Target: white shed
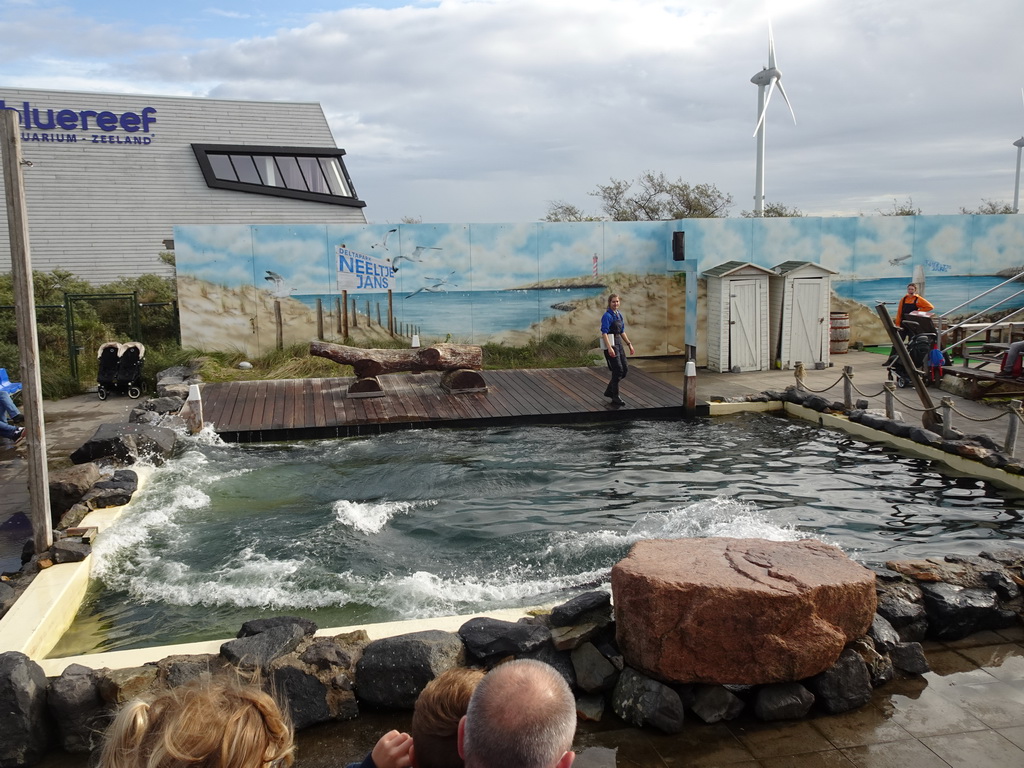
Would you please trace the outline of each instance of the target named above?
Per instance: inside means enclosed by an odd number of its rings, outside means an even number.
[[[773,273],[767,269],[748,262],[729,261],[706,271],[702,274],[707,280],[708,336],[707,368],[720,372],[728,371],[735,372],[768,370],[770,365],[769,328],[769,278]]]
[[[788,261],[775,266],[769,279],[771,356],[776,368],[791,369],[797,361],[808,367],[827,367],[830,361],[830,322],[831,278],[836,272],[813,262],[801,261]]]

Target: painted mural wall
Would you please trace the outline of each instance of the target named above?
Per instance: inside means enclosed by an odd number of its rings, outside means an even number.
[[[850,313],[851,340],[877,344],[886,340],[873,306],[881,300],[895,304],[912,278],[924,283],[923,294],[943,313],[962,318],[984,311],[999,299],[1011,297],[1006,306],[1024,308],[1024,285],[1014,282],[977,301],[971,299],[1024,270],[1024,218],[1016,215],[758,219],[696,219],[667,222],[618,222],[487,224],[335,225],[188,225],[174,228],[183,344],[208,349],[238,349],[254,356],[275,348],[279,332],[285,345],[317,337],[317,298],[320,302],[325,339],[340,340],[341,291],[347,291],[348,334],[357,344],[387,337],[389,292],[393,330],[403,337],[417,332],[423,341],[518,344],[557,331],[596,341],[608,294],[620,293],[630,335],[640,355],[682,354],[687,344],[697,347],[699,364],[707,310],[702,272],[726,261],[750,262],[768,268],[787,261],[810,261],[834,270],[832,310]],[[672,232],[685,231],[685,260],[673,260]]]

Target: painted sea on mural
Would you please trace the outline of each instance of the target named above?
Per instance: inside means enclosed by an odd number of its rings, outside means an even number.
[[[566,304],[600,295],[604,289],[599,287],[586,288],[557,288],[533,290],[464,291],[399,293],[393,294],[393,312],[397,321],[416,328],[424,336],[443,338],[449,333],[456,340],[484,339],[510,329],[525,329],[545,318],[560,314]],[[371,307],[370,316],[375,318],[376,306],[380,305],[382,315],[386,315],[387,297],[383,293],[350,294],[349,302],[355,301],[358,312],[365,314],[367,301]],[[332,307],[337,295],[294,295],[308,307],[315,307],[318,297],[326,307]],[[600,316],[595,316],[593,324],[594,336],[598,335]]]
[[[957,317],[984,311],[994,305],[1006,300],[1000,307],[1004,315],[1009,308],[1024,307],[1024,283],[1017,280],[1001,286],[986,296],[975,298],[986,291],[1006,282],[1006,278],[986,275],[982,276],[928,276],[923,294],[936,308],[936,312],[943,314],[963,305],[952,313]],[[901,278],[837,281],[832,283],[835,293],[841,297],[854,300],[873,308],[879,302],[891,303],[893,312],[898,301],[905,294],[908,278]]]

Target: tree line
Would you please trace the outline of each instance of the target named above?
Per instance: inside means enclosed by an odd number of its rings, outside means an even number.
[[[550,201],[543,220],[549,222],[624,221],[659,221],[692,218],[725,218],[734,204],[732,196],[710,183],[691,184],[682,179],[670,180],[664,172],[644,171],[635,180],[610,179],[608,184],[599,184],[588,195],[597,198],[600,214],[591,214],[574,204],[562,200]],[[960,214],[1009,214],[1015,212],[1006,202],[984,199],[977,209],[960,208]],[[762,217],[801,217],[806,215],[796,207],[773,201],[764,205]],[[894,199],[892,209],[877,210],[883,216],[923,215],[923,211],[909,197],[901,203]],[[756,217],[754,211],[742,211],[740,215],[745,218]]]

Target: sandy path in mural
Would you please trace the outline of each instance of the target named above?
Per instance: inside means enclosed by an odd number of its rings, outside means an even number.
[[[183,345],[212,350],[237,350],[253,355],[273,350],[276,344],[275,299],[269,292],[248,286],[229,288],[186,276],[179,276],[178,293],[182,327]],[[317,313],[295,298],[280,299],[284,345],[308,342],[317,337]],[[364,313],[358,313],[358,327],[349,326],[349,335],[356,344],[370,346],[390,337],[386,329],[373,322],[369,324]],[[339,341],[333,307],[325,306],[324,335],[328,341]]]

